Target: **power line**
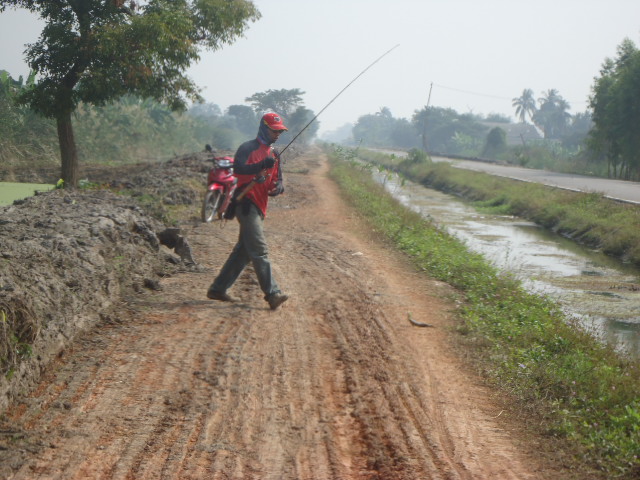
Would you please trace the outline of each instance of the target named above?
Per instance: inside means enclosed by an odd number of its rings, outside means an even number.
[[[477,96],[496,99],[501,100],[513,101],[513,97],[511,98],[482,93],[465,90],[446,86],[440,84],[432,83],[432,85],[436,86],[443,89]],[[573,104],[587,104],[588,102],[584,100],[582,101],[573,101],[567,100],[568,103]]]
[[[513,99],[511,98],[503,97],[487,94],[469,91],[446,86],[434,83],[432,85],[448,90],[455,91],[472,95],[485,97],[503,100],[507,100],[511,101]]]

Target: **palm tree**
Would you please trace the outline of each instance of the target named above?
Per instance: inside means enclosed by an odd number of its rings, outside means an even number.
[[[569,103],[560,95],[556,89],[549,89],[538,100],[540,104],[540,108],[532,118],[535,124],[543,130],[545,138],[552,139],[558,139],[564,132],[569,122],[571,115],[566,111],[570,109]]]
[[[567,129],[571,122],[572,116],[568,111],[571,108],[569,103],[565,99],[558,95],[555,105],[555,109],[553,118],[554,120],[554,136],[558,138],[564,135]]]
[[[541,109],[543,105],[551,106],[556,106],[559,101],[563,100],[556,89],[550,89],[543,93],[543,94],[538,100],[541,106]]]
[[[516,116],[520,119],[521,123],[526,123],[526,118],[527,114],[531,118],[536,111],[536,104],[533,91],[530,89],[524,89],[521,96],[512,99],[512,106],[516,107]]]

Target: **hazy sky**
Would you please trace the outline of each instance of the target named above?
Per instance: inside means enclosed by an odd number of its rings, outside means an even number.
[[[532,89],[537,99],[546,90],[554,88],[571,104],[571,114],[586,110],[591,87],[606,57],[615,57],[617,47],[626,36],[640,47],[640,0],[632,0],[352,0],[254,0],[263,17],[250,26],[245,37],[217,52],[203,52],[201,61],[190,69],[189,74],[202,88],[205,99],[225,109],[231,104],[244,104],[245,97],[271,89],[302,89],[305,106],[317,113],[343,88],[374,60],[394,46],[400,45],[369,70],[352,85],[318,118],[321,132],[334,129],[363,115],[377,112],[382,107],[388,107],[394,116],[410,118],[414,111],[426,105],[432,83],[430,105],[479,114],[498,113],[515,117],[512,100],[526,88]],[[26,15],[8,11],[0,15],[0,69],[6,69],[15,77],[28,74],[23,58],[24,44],[36,40],[40,30],[38,23]]]

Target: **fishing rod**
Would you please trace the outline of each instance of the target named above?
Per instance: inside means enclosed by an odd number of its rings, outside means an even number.
[[[317,113],[294,137],[280,152],[274,152],[276,157],[280,159],[282,155],[289,147],[330,105],[348,88],[366,72],[383,58],[400,45],[397,44],[376,59],[363,70],[354,78]],[[238,196],[236,200],[241,200],[253,187],[257,183],[263,183],[267,178],[261,173],[252,180]]]
[[[369,65],[362,71],[352,80],[334,97],[309,121],[279,153],[281,155],[320,115],[349,87],[359,78],[367,71],[392,51],[400,45],[398,44],[393,47],[380,56]]]

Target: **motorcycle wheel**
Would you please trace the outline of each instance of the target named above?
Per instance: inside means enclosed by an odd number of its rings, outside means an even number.
[[[218,189],[213,191],[207,191],[204,199],[201,211],[201,218],[203,222],[208,223],[212,221],[216,218],[216,214],[220,205],[221,201],[221,193]]]

